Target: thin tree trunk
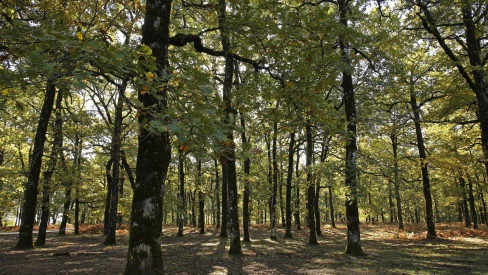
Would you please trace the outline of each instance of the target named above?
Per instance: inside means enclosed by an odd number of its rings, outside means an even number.
[[[332,228],[336,228],[335,219],[335,214],[333,200],[332,185],[331,187],[329,184],[328,189],[329,197],[328,195],[329,200],[330,212],[331,222],[331,226]]]
[[[249,156],[244,155],[244,164],[243,162],[244,170],[244,182],[243,205],[243,242],[250,242],[250,236],[249,232],[250,222],[249,198],[250,194],[249,178],[250,174],[250,160]],[[240,123],[242,128],[241,137],[241,141],[244,148],[251,148],[250,147],[249,141],[246,136],[246,126],[244,118],[241,113]],[[249,150],[245,149],[244,154],[249,154]]]
[[[116,244],[116,237],[115,239],[116,232],[117,214],[118,204],[120,171],[121,153],[121,146],[122,142],[121,140],[123,117],[123,100],[128,81],[126,77],[118,87],[118,97],[115,111],[114,130],[112,140],[112,157],[113,161],[112,174],[112,181],[108,183],[108,192],[110,192],[110,202],[108,223],[106,237],[104,243],[106,245]]]
[[[62,127],[63,121],[61,112],[63,91],[59,90],[57,94],[56,101],[56,107],[55,116],[56,118],[54,126],[54,138],[50,156],[47,166],[47,170],[43,173],[43,185],[42,208],[41,222],[39,228],[38,236],[35,243],[36,246],[41,246],[45,245],[46,232],[49,216],[50,190],[52,176],[55,170],[60,151],[63,145],[63,138]],[[3,156],[2,159],[3,162]]]
[[[313,148],[312,131],[309,119],[307,120],[306,127],[306,156],[307,178],[307,182],[308,186],[307,191],[307,201],[308,219],[307,224],[309,228],[309,239],[308,244],[313,245],[318,245],[317,237],[316,232],[314,212],[315,200],[315,187],[313,183],[312,177],[312,173],[311,168],[312,168]]]
[[[299,165],[300,153],[300,149],[301,148],[297,147],[297,159],[295,165],[295,174],[297,181],[296,187],[296,191],[295,210],[296,208],[295,217],[295,223],[297,226],[297,230],[301,230],[301,226],[300,209],[300,190],[298,178],[299,178]]]
[[[428,163],[426,159],[426,155],[423,137],[421,128],[420,119],[420,108],[417,103],[414,84],[415,82],[413,78],[413,71],[410,77],[410,103],[413,112],[417,143],[421,165],[421,170],[423,186],[423,190],[425,201],[425,205],[427,228],[427,238],[435,238],[436,236],[435,224],[434,219],[432,203],[431,187],[430,182],[428,171]]]
[[[403,218],[402,208],[402,204],[400,194],[400,181],[399,174],[398,157],[397,153],[398,149],[398,138],[395,133],[389,136],[391,137],[390,138],[392,143],[392,147],[394,160],[394,168],[393,166],[394,179],[393,184],[394,182],[395,195],[397,212],[398,222],[398,228],[400,229],[404,229]]]
[[[110,209],[110,205],[111,197],[110,186],[112,182],[112,175],[111,171],[113,163],[113,158],[111,157],[107,162],[105,166],[106,177],[107,183],[107,192],[105,208],[104,215],[104,235],[108,234],[109,221]]]
[[[80,189],[76,188],[75,193],[75,213],[74,230],[74,234],[77,235],[79,234],[79,208],[80,204],[79,197],[79,190]]]
[[[215,175],[215,182],[216,188],[215,186],[216,206],[217,210],[216,217],[216,228],[219,228],[221,225],[221,205],[219,193],[220,185],[220,181],[218,165],[217,159],[214,159]]]
[[[46,134],[55,99],[56,91],[56,87],[54,81],[48,79],[44,98],[34,140],[34,147],[29,169],[27,182],[25,186],[24,195],[24,199],[21,222],[18,241],[16,245],[17,248],[34,248],[32,231],[35,219],[37,202],[38,186],[42,163],[42,159],[46,138]]]
[[[138,149],[136,171],[136,181],[134,185],[131,213],[131,222],[127,260],[124,274],[143,274],[148,275],[163,274],[163,259],[161,246],[163,213],[163,202],[164,186],[171,157],[171,146],[168,132],[156,133],[150,132],[148,126],[152,121],[161,117],[167,107],[167,91],[165,85],[160,87],[154,87],[156,91],[149,93],[138,90],[138,97],[142,107],[139,111],[138,121],[140,125],[138,139]],[[141,43],[150,47],[155,58],[158,78],[167,78],[169,63],[168,59],[169,29],[172,0],[146,0],[146,6]]]
[[[177,236],[181,236],[180,237],[184,236],[183,229],[184,231],[185,218],[186,214],[186,210],[185,193],[186,195],[185,187],[185,183],[184,160],[184,154],[182,146],[180,145],[179,153],[178,158],[178,171],[179,187],[179,191],[178,195],[179,199],[179,208],[177,220],[178,222],[178,231]]]
[[[468,186],[468,196],[470,207],[473,224],[473,228],[476,229],[478,229],[478,221],[476,211],[475,200],[474,198],[472,181],[469,177],[467,182]]]
[[[276,219],[277,221],[276,212],[277,195],[278,177],[277,152],[277,121],[274,121],[273,126],[272,150],[272,186],[270,206],[270,213],[271,233],[270,240],[277,240],[276,227]],[[276,104],[275,110],[278,110],[278,101]]]
[[[197,161],[197,184],[199,188],[198,192],[199,210],[199,225],[200,229],[199,233],[204,235],[205,231],[205,208],[203,192],[203,188],[202,173],[201,169],[202,169],[201,161],[199,158]]]
[[[286,183],[286,209],[285,234],[284,238],[292,238],[291,228],[292,224],[292,218],[291,203],[292,191],[293,169],[294,156],[295,136],[295,132],[291,132],[290,137],[288,153],[288,165]]]

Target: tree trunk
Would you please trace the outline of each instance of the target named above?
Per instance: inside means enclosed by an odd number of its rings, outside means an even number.
[[[46,232],[49,216],[50,191],[51,179],[53,174],[55,170],[60,151],[63,145],[63,141],[62,126],[63,123],[61,111],[62,99],[63,91],[59,90],[57,94],[56,101],[56,107],[55,116],[56,118],[54,126],[54,138],[50,156],[47,166],[47,168],[43,175],[43,180],[42,211],[41,220],[39,228],[38,236],[35,243],[36,246],[41,246],[45,245]]]
[[[347,240],[346,253],[354,255],[363,255],[360,238],[359,213],[357,202],[357,165],[356,161],[357,157],[356,125],[357,121],[355,95],[353,80],[351,72],[344,70],[342,74],[343,99],[345,108],[347,137],[346,146],[345,169],[345,184],[347,188],[345,207],[346,205],[347,233]],[[339,36],[339,43],[342,59],[346,67],[351,65],[349,57],[350,46],[347,40],[347,35],[343,34]],[[349,0],[338,0],[338,4],[340,16],[339,22],[346,30],[348,26],[348,15],[349,9],[348,4]]]
[[[468,200],[467,195],[466,182],[465,180],[461,175],[459,179],[462,202],[461,202],[464,216],[465,226],[467,227],[471,227],[472,225],[470,214],[468,206]]]
[[[329,199],[330,212],[331,222],[331,226],[332,228],[336,228],[335,219],[335,214],[333,200],[332,186],[329,185],[328,187]]]
[[[55,99],[56,91],[55,83],[51,80],[48,80],[44,98],[34,140],[34,147],[27,181],[24,192],[24,199],[21,222],[18,241],[16,245],[17,248],[34,248],[32,231],[34,224],[36,212],[38,188],[38,184],[39,180],[42,163],[42,159],[46,138],[46,134]]]
[[[432,203],[431,187],[430,182],[428,171],[428,163],[426,159],[426,155],[422,131],[420,121],[420,108],[417,103],[416,98],[413,75],[413,71],[410,76],[410,104],[412,108],[414,119],[417,142],[417,144],[421,166],[421,170],[423,186],[423,190],[425,201],[425,205],[427,228],[427,238],[435,238],[436,236],[435,224],[434,219]]]
[[[215,186],[216,205],[217,210],[216,217],[216,228],[219,228],[221,225],[221,205],[219,193],[220,185],[220,181],[218,165],[217,159],[214,159],[215,175],[215,182],[216,188]]]
[[[186,210],[185,193],[186,195],[185,187],[185,183],[184,160],[184,153],[182,149],[182,146],[180,146],[178,158],[179,192],[178,194],[179,198],[179,208],[177,220],[178,222],[178,231],[177,236],[181,236],[180,237],[184,236],[184,233],[183,233],[185,221]]]
[[[391,134],[390,137],[392,143],[392,147],[394,160],[394,165],[393,169],[394,177],[393,184],[394,182],[395,195],[397,211],[398,224],[398,228],[400,229],[404,229],[403,220],[402,206],[400,194],[400,181],[399,174],[398,157],[397,153],[398,149],[398,138],[395,134]]]
[[[117,214],[118,204],[120,171],[121,153],[121,146],[123,115],[123,100],[128,82],[128,79],[124,79],[122,83],[118,87],[118,97],[115,111],[114,130],[112,140],[112,157],[113,161],[112,174],[112,181],[108,183],[108,191],[110,194],[110,202],[106,238],[104,242],[105,246],[117,243],[115,238],[116,232]]]
[[[473,227],[474,229],[478,229],[478,221],[476,211],[475,200],[474,198],[472,181],[469,177],[467,182],[468,186],[468,196],[472,219],[473,223]]]
[[[288,152],[288,165],[286,183],[286,209],[285,234],[284,238],[292,238],[291,228],[292,224],[291,198],[292,194],[293,167],[294,157],[295,136],[295,132],[290,132],[290,138]]]
[[[110,208],[111,195],[110,188],[112,181],[112,175],[111,171],[113,163],[113,158],[111,157],[107,162],[105,166],[105,170],[107,183],[107,194],[105,202],[104,221],[104,235],[107,235],[108,233],[109,222]]]
[[[205,231],[205,211],[204,213],[205,208],[203,192],[203,188],[202,173],[201,169],[202,169],[201,161],[199,158],[197,161],[197,184],[199,188],[198,192],[199,210],[199,225],[200,229],[199,233],[204,235]]]
[[[219,0],[219,15],[218,22],[221,36],[222,48],[225,53],[224,80],[223,83],[223,99],[226,117],[224,121],[225,125],[231,125],[227,131],[227,146],[225,146],[225,153],[224,170],[226,171],[229,205],[230,243],[229,254],[240,254],[241,250],[239,224],[237,182],[235,154],[234,131],[233,118],[235,118],[237,113],[232,104],[232,86],[234,67],[234,61],[232,56],[230,53],[230,39],[227,33],[228,27],[226,21],[226,12],[227,6],[225,0]]]
[[[80,189],[76,188],[75,193],[75,213],[74,230],[74,234],[77,235],[79,234],[79,208],[80,204],[79,199],[79,190]]]
[[[308,186],[307,191],[307,205],[308,217],[307,224],[309,228],[309,239],[308,244],[313,245],[318,245],[317,237],[316,232],[314,213],[315,199],[315,187],[313,183],[312,177],[312,173],[311,168],[312,168],[313,148],[312,131],[310,123],[310,120],[307,120],[306,127],[306,156],[307,178],[307,182]]]
[[[319,206],[320,196],[320,182],[315,176],[315,190],[314,209],[315,223],[317,237],[322,235],[321,228],[321,223]]]
[[[249,141],[246,136],[246,126],[244,118],[241,113],[240,123],[242,128],[241,137],[241,141],[243,145],[244,150],[244,164],[243,162],[244,170],[244,182],[243,205],[243,235],[244,233],[243,240],[245,242],[250,242],[250,236],[249,232],[250,222],[250,213],[249,209],[250,191],[249,181],[250,171],[250,158],[245,154],[249,154],[249,150],[246,148],[251,148],[250,147]]]
[[[296,208],[295,217],[295,223],[297,226],[297,230],[301,230],[301,226],[300,209],[300,190],[298,178],[299,178],[299,165],[300,153],[300,149],[301,148],[297,147],[297,159],[295,165],[295,174],[297,181],[296,187],[296,191],[295,210]]]
[[[163,274],[163,260],[161,246],[163,211],[163,198],[164,186],[171,157],[171,146],[168,132],[155,133],[148,131],[151,122],[161,117],[167,107],[167,91],[165,86],[155,87],[156,91],[149,93],[139,89],[138,94],[139,101],[143,104],[138,113],[139,130],[138,141],[138,150],[136,170],[136,181],[134,185],[131,215],[131,222],[127,262],[124,274]],[[168,58],[169,28],[172,0],[146,0],[146,7],[141,43],[152,48],[152,54],[155,58],[158,78],[167,78],[169,63]]]
[[[276,227],[276,222],[277,220],[276,213],[277,195],[278,177],[277,152],[277,121],[275,120],[273,124],[272,152],[272,185],[270,205],[270,213],[271,233],[270,240],[277,240]],[[278,108],[278,103],[277,101],[275,109],[277,112]]]

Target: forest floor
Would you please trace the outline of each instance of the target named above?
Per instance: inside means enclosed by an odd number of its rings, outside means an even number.
[[[284,239],[284,228],[278,228],[278,241],[269,240],[270,233],[266,226],[253,226],[250,231],[252,243],[242,243],[242,255],[231,255],[227,253],[229,244],[228,239],[219,238],[219,230],[209,226],[206,234],[199,234],[196,228],[186,228],[185,237],[176,237],[177,228],[173,226],[164,226],[162,243],[165,274],[177,274],[181,275],[202,274],[368,274],[488,274],[488,227],[483,225],[477,230],[463,227],[460,223],[435,225],[439,238],[432,241],[425,240],[426,232],[423,225],[406,225],[405,230],[398,230],[394,224],[361,224],[362,246],[367,255],[359,257],[354,257],[344,254],[346,235],[345,225],[339,224],[336,229],[327,225],[323,225],[323,235],[318,237],[320,245],[308,246],[308,231],[306,227],[302,230],[293,230],[293,239]],[[125,265],[129,232],[123,226],[118,232],[117,238],[118,244],[111,246],[103,246],[104,237],[101,233],[102,225],[96,226],[81,226],[81,235],[75,235],[70,230],[66,236],[60,236],[55,233],[47,233],[46,246],[30,250],[13,250],[18,235],[4,235],[0,231],[0,274],[122,274]],[[15,227],[3,231],[16,231]]]

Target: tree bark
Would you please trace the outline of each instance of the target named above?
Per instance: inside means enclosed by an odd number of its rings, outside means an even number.
[[[460,176],[459,179],[459,187],[460,187],[462,202],[461,200],[464,217],[465,225],[467,227],[471,227],[472,225],[470,214],[468,206],[467,190],[466,186],[466,182],[463,176]]]
[[[301,148],[297,147],[297,156],[296,154],[297,159],[295,165],[295,175],[297,180],[296,189],[295,212],[295,223],[297,226],[297,230],[301,230],[301,226],[300,209],[300,189],[298,181],[299,175],[299,165],[300,153],[300,149]]]
[[[249,208],[250,192],[249,180],[250,172],[250,159],[248,155],[250,150],[244,148],[244,161],[243,165],[244,171],[244,182],[243,205],[243,242],[250,242],[250,235],[249,231],[250,223],[250,212]],[[241,113],[241,117],[240,121],[242,130],[241,135],[241,140],[243,147],[248,148],[250,147],[248,139],[246,135],[246,126],[244,118]]]
[[[292,234],[291,230],[292,222],[291,200],[292,192],[292,185],[294,161],[295,134],[295,132],[290,132],[290,138],[288,152],[288,165],[286,183],[286,210],[285,233],[285,238],[292,238]]]
[[[478,222],[476,210],[475,201],[473,192],[473,188],[472,181],[469,177],[467,182],[468,186],[468,196],[470,207],[473,224],[473,228],[476,229],[478,229]]]
[[[124,274],[163,274],[163,260],[161,246],[163,211],[163,202],[164,186],[171,157],[171,146],[168,131],[156,133],[149,131],[150,123],[161,118],[167,107],[167,89],[164,84],[150,92],[139,90],[138,97],[143,106],[138,111],[139,132],[138,139],[138,149],[136,169],[136,180],[133,190],[129,242],[127,261]],[[148,46],[152,49],[152,54],[155,58],[157,72],[157,76],[167,82],[168,69],[169,65],[168,56],[169,34],[169,28],[172,0],[146,0],[146,7],[141,43]]]
[[[277,129],[277,122],[276,119],[273,123],[273,127],[272,150],[272,185],[270,205],[270,213],[271,233],[270,240],[277,240],[276,227],[276,223],[277,219],[276,214],[277,194],[278,184],[278,176],[277,153],[277,134],[278,136]],[[278,103],[277,101],[275,109],[277,112],[278,108]]]
[[[113,163],[113,158],[111,157],[107,162],[105,165],[105,169],[107,184],[107,194],[105,203],[104,220],[104,235],[108,234],[109,221],[110,209],[110,205],[111,197],[110,186],[112,182],[112,175],[111,171]]]
[[[399,176],[398,155],[398,138],[395,134],[391,134],[390,137],[392,143],[392,147],[394,160],[394,165],[393,169],[394,177],[393,184],[394,182],[394,191],[395,195],[397,212],[398,224],[398,228],[400,229],[404,229],[403,219],[402,206],[400,192],[400,180]]]
[[[42,163],[42,159],[46,138],[46,134],[55,99],[56,91],[56,87],[54,81],[48,80],[43,102],[34,140],[34,145],[32,157],[28,174],[28,178],[24,192],[24,201],[22,209],[22,215],[18,241],[16,245],[17,248],[34,248],[32,232],[34,224],[36,212],[38,188],[38,184],[39,180]]]
[[[123,107],[123,100],[128,81],[126,77],[118,87],[118,97],[115,112],[114,128],[112,140],[112,157],[113,161],[112,174],[112,181],[108,183],[108,192],[110,192],[110,202],[108,223],[106,237],[104,244],[109,245],[117,243],[115,237],[116,233],[117,213],[118,205],[120,170],[122,137]]]
[[[63,121],[61,112],[63,91],[59,90],[57,94],[56,101],[56,105],[54,129],[54,136],[53,143],[49,160],[47,166],[47,168],[43,175],[43,179],[42,212],[38,235],[35,244],[37,246],[41,246],[45,245],[47,224],[48,223],[50,208],[49,209],[50,199],[50,189],[52,176],[55,170],[60,151],[63,145],[63,140],[62,127]]]
[[[224,164],[227,175],[226,176],[228,183],[229,214],[230,232],[230,243],[229,254],[238,254],[242,253],[241,250],[239,224],[237,188],[236,162],[235,158],[234,127],[235,120],[233,121],[237,114],[237,113],[232,104],[232,86],[234,67],[234,62],[233,57],[230,51],[230,39],[227,32],[228,28],[226,21],[226,12],[227,6],[225,0],[219,0],[219,15],[218,22],[221,36],[222,48],[225,54],[224,78],[223,85],[223,100],[226,116],[224,122],[225,124],[230,126],[227,132],[227,144],[225,147],[226,154]]]
[[[202,173],[201,161],[199,158],[197,161],[197,184],[199,188],[198,192],[199,210],[199,225],[200,229],[199,233],[204,235],[205,231],[205,214],[204,210],[205,210],[204,198],[202,188],[203,190]]]
[[[359,213],[357,202],[357,154],[356,125],[357,121],[355,95],[353,80],[351,73],[345,69],[342,74],[343,101],[345,106],[347,138],[346,144],[345,169],[345,184],[348,189],[346,195],[346,200],[345,204],[346,208],[347,230],[347,240],[346,253],[354,255],[363,255],[360,238]],[[347,40],[347,36],[344,32],[339,38],[340,53],[345,66],[350,66],[351,64],[349,57],[350,46]],[[339,0],[338,3],[340,17],[339,22],[346,30],[348,27],[349,0]]]
[[[420,108],[418,104],[417,104],[414,84],[413,71],[410,76],[410,105],[411,105],[414,117],[414,122],[420,161],[423,186],[423,190],[425,201],[425,205],[427,228],[427,238],[435,238],[436,234],[432,203],[431,186],[428,171],[428,162],[427,162],[423,136],[421,128],[420,119]]]
[[[177,220],[178,220],[178,229],[177,236],[181,236],[180,237],[184,236],[183,230],[184,230],[185,219],[186,213],[186,209],[185,194],[186,194],[185,187],[185,183],[184,160],[184,153],[181,146],[180,147],[178,157],[178,171],[179,187],[179,191],[178,195],[179,199],[179,208]]]
[[[309,239],[308,244],[313,245],[318,245],[316,231],[314,207],[315,207],[315,186],[312,179],[312,170],[311,172],[312,167],[313,149],[312,130],[310,120],[307,120],[306,125],[306,156],[307,178],[307,185],[308,183],[307,192],[307,205],[308,217],[307,224],[309,228]]]

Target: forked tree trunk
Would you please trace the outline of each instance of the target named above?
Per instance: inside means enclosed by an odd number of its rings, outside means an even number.
[[[48,79],[46,90],[34,140],[34,145],[27,183],[25,186],[24,195],[24,201],[22,209],[22,215],[18,241],[16,245],[17,248],[33,248],[33,237],[32,233],[35,219],[37,202],[38,185],[42,163],[42,159],[46,138],[46,134],[55,99],[56,91],[56,87],[54,81]]]
[[[50,189],[51,183],[51,179],[56,167],[57,161],[59,157],[59,153],[63,145],[62,123],[63,123],[61,111],[62,99],[63,91],[59,90],[57,94],[56,101],[56,107],[55,116],[56,118],[54,126],[54,138],[50,156],[47,166],[47,168],[43,175],[43,179],[42,212],[38,235],[35,244],[37,246],[41,246],[45,245],[47,224],[49,217]]]

